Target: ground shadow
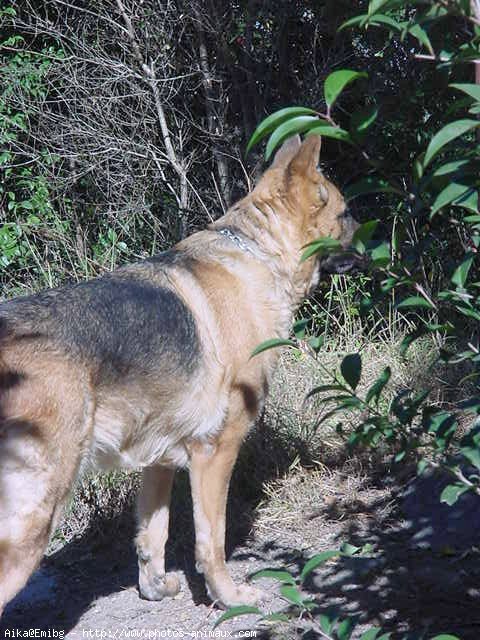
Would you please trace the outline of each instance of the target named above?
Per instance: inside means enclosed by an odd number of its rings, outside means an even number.
[[[474,494],[464,494],[454,507],[439,503],[440,492],[450,479],[437,474],[411,480],[401,489],[395,477],[385,476],[377,480],[391,485],[391,492],[372,502],[357,500],[347,508],[340,503],[334,502],[315,513],[315,518],[330,519],[339,525],[335,537],[338,544],[346,541],[360,547],[369,543],[375,550],[364,557],[340,558],[314,573],[304,586],[318,604],[313,614],[327,613],[341,617],[352,616],[361,623],[381,627],[384,632],[392,632],[391,639],[428,640],[442,633],[456,634],[461,640],[477,640],[480,636],[480,550],[477,546],[480,521],[480,502]],[[273,561],[272,566],[287,566],[299,574],[308,557],[299,550],[283,548],[272,541],[263,550]],[[313,630],[304,637],[312,639],[325,637]]]

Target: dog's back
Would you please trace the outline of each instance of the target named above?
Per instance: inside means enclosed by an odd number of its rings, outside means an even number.
[[[35,351],[64,351],[64,356],[74,360],[78,367],[81,362],[96,374],[96,384],[107,384],[132,375],[157,373],[158,362],[171,369],[182,369],[186,373],[193,368],[200,352],[200,346],[192,313],[178,294],[170,288],[160,266],[145,262],[90,281],[46,291],[36,295],[18,298],[0,305],[0,342],[29,343]]]

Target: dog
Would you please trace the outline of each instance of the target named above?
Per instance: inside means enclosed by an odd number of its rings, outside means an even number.
[[[299,260],[304,246],[319,237],[332,236],[347,248],[357,225],[348,213],[342,194],[318,169],[321,139],[311,134],[302,143],[298,135],[285,141],[254,189],[206,229],[193,234],[169,250],[91,280],[0,303],[0,614],[38,565],[76,479],[87,469],[142,469],[142,483],[138,501],[138,535],[139,595],[152,601],[175,595],[180,588],[177,576],[165,572],[164,551],[168,533],[170,493],[176,468],[189,468],[194,513],[196,570],[204,573],[209,596],[222,607],[258,602],[260,591],[246,584],[235,585],[228,571],[225,556],[225,512],[230,476],[242,442],[261,410],[279,353],[275,348],[252,358],[252,350],[266,339],[289,336],[295,310],[320,279],[321,259]]]

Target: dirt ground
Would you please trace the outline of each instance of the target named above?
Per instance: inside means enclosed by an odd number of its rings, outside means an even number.
[[[287,567],[296,575],[306,560],[319,551],[338,547],[343,542],[373,545],[373,551],[364,557],[331,560],[304,587],[317,604],[316,614],[334,609],[343,614],[359,615],[359,625],[352,637],[357,639],[370,624],[394,633],[391,638],[429,639],[441,632],[455,633],[463,640],[477,640],[480,636],[480,551],[476,546],[480,522],[478,499],[465,495],[453,509],[439,503],[438,497],[444,480],[435,477],[406,481],[389,474],[374,475],[345,468],[336,471],[308,472],[301,470],[270,487],[268,499],[253,510],[233,496],[229,517],[229,566],[236,580],[264,567]],[[89,531],[48,556],[26,588],[7,609],[0,625],[4,638],[8,630],[45,629],[62,631],[69,640],[91,637],[207,637],[220,613],[208,601],[201,578],[194,570],[192,524],[184,487],[180,481],[173,511],[170,540],[167,550],[168,566],[180,575],[183,589],[176,598],[156,603],[139,599],[136,587],[136,558],[132,544],[134,515],[127,510],[120,518]],[[225,637],[241,637],[240,631],[256,630],[256,638],[300,638],[302,631],[293,623],[273,627],[257,626],[255,616],[246,616],[218,627]],[[271,580],[261,580],[267,594],[264,610],[275,611],[286,607]],[[312,629],[304,637],[311,639],[322,637]]]

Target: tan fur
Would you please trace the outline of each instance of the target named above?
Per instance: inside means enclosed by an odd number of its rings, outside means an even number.
[[[285,143],[254,190],[206,230],[181,241],[175,249],[189,258],[189,270],[173,264],[162,272],[147,262],[119,269],[119,275],[140,277],[159,286],[171,287],[193,313],[202,347],[202,363],[189,379],[180,370],[175,377],[144,377],[108,386],[100,381],[92,364],[40,340],[16,340],[5,338],[0,345],[0,372],[20,372],[23,378],[0,393],[0,610],[24,584],[39,561],[79,468],[144,468],[139,507],[139,531],[137,539],[141,595],[157,600],[178,590],[178,579],[165,574],[164,548],[168,533],[168,508],[174,468],[188,465],[190,472],[196,534],[196,556],[199,570],[204,571],[210,595],[224,606],[256,602],[259,595],[254,588],[234,584],[225,565],[225,509],[230,476],[242,442],[263,405],[278,353],[271,350],[251,359],[252,350],[265,339],[288,336],[294,312],[319,277],[315,259],[299,262],[303,247],[318,236],[330,235],[348,245],[351,235],[341,220],[345,205],[340,192],[317,171],[321,139],[311,135],[302,145],[296,136]],[[248,252],[217,232],[231,224],[248,239]]]

